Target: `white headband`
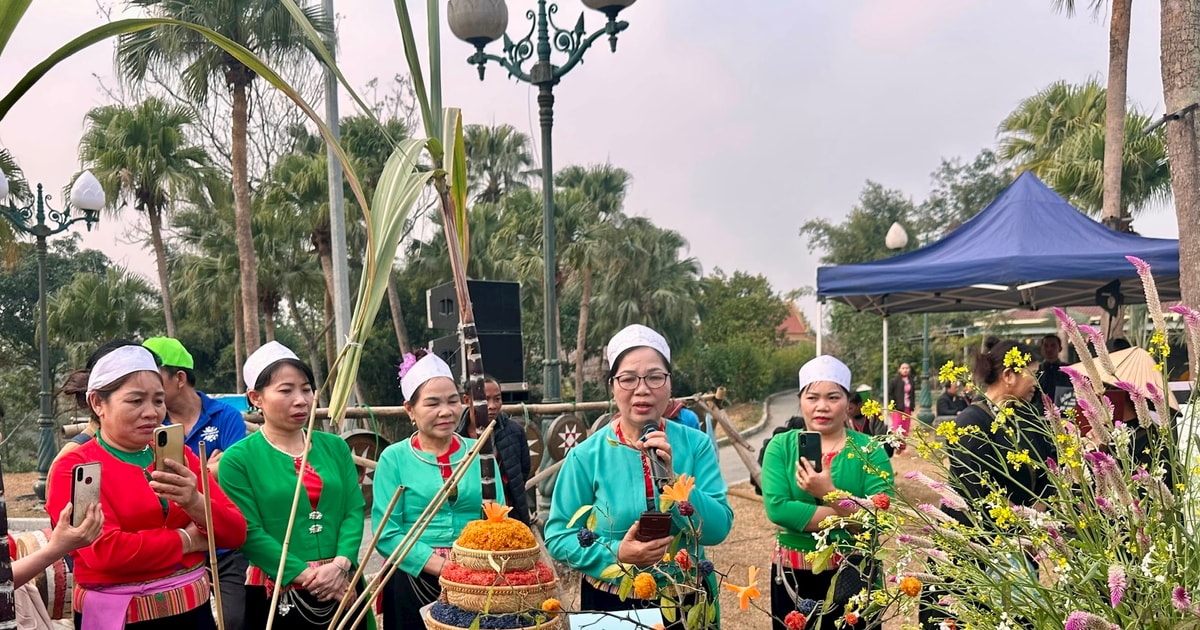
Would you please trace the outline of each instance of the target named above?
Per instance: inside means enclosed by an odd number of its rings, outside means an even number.
[[[809,385],[815,382],[827,381],[835,383],[849,391],[851,386],[851,373],[848,367],[841,361],[829,355],[821,355],[807,362],[799,371],[799,388],[802,390]]]
[[[95,391],[129,374],[140,371],[151,371],[157,373],[158,369],[155,359],[149,350],[139,345],[128,345],[119,347],[100,358],[91,370],[88,381],[88,393]]]
[[[271,341],[259,348],[247,358],[243,368],[243,375],[247,390],[254,390],[256,382],[264,370],[279,361],[289,359],[299,361],[298,356],[291,350],[277,341]]]
[[[672,357],[666,340],[662,335],[650,328],[639,324],[632,324],[615,334],[607,345],[607,359],[611,367],[615,369],[615,362],[622,353],[630,349],[638,347],[649,347],[659,352],[669,364]]]
[[[445,377],[454,381],[454,376],[447,363],[435,354],[427,354],[417,361],[401,378],[401,389],[405,400],[409,401],[420,386],[429,380],[439,377]]]

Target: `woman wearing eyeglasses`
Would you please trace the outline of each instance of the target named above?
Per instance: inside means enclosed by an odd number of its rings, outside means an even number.
[[[659,607],[658,589],[636,588],[624,602],[618,593],[621,576],[601,575],[607,567],[619,562],[635,565],[641,571],[658,564],[649,574],[656,576],[659,589],[678,578],[679,562],[662,562],[676,536],[682,533],[678,547],[689,550],[687,563],[710,568],[710,564],[702,564],[704,546],[720,544],[730,532],[733,517],[712,443],[706,434],[662,419],[670,400],[670,348],[662,336],[646,326],[632,325],[615,334],[606,349],[611,366],[608,378],[618,411],[612,422],[569,452],[556,480],[550,515],[545,528],[545,541],[551,556],[581,572],[580,605],[581,610],[608,611]],[[678,503],[669,510],[670,521],[668,530],[648,540],[652,516],[642,523],[643,513],[658,507],[663,478],[670,482],[685,474],[696,479],[686,505]],[[582,506],[592,506],[597,523],[590,533],[582,531],[588,519],[570,520]],[[681,627],[685,620],[680,615],[671,627]],[[714,588],[709,574],[708,588],[711,602]]]
[[[405,399],[405,408],[417,431],[410,438],[385,448],[373,478],[372,523],[383,522],[386,509],[398,487],[404,487],[376,545],[386,559],[396,549],[475,442],[454,432],[463,411],[461,398],[449,366],[438,356],[419,350],[413,355],[406,355],[400,370],[401,389]],[[385,585],[383,591],[383,625],[384,629],[423,628],[420,608],[433,602],[440,593],[439,577],[447,560],[449,549],[467,524],[481,517],[482,491],[480,464],[476,459],[399,565],[399,569]],[[501,485],[497,483],[497,494],[501,494]]]

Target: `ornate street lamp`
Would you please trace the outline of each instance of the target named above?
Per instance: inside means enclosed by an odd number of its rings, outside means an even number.
[[[552,157],[553,87],[560,79],[580,62],[585,52],[601,36],[608,35],[611,50],[615,52],[618,34],[628,28],[628,23],[615,18],[636,0],[582,0],[584,5],[605,14],[608,19],[604,28],[588,35],[582,13],[572,29],[563,29],[553,23],[552,16],[558,12],[558,4],[537,0],[537,9],[526,11],[526,18],[532,22],[530,31],[516,43],[507,36],[508,10],[504,0],[449,0],[447,16],[451,31],[458,38],[474,46],[477,51],[466,60],[478,68],[480,79],[484,78],[487,61],[496,62],[518,81],[537,86],[542,150],[544,300],[545,357],[543,390],[546,403],[561,401],[561,381],[558,340],[556,327],[557,305],[555,290],[555,242]],[[484,47],[503,36],[503,57],[485,53]],[[552,65],[550,58],[553,49],[568,56],[561,66]],[[527,73],[522,66],[537,55]]]
[[[46,270],[47,238],[66,230],[74,223],[83,221],[89,231],[99,220],[99,213],[106,203],[104,192],[97,178],[88,170],[80,174],[71,188],[69,202],[61,212],[50,208],[51,195],[43,193],[43,185],[37,184],[35,200],[22,208],[6,201],[9,195],[8,177],[0,170],[0,214],[12,224],[16,230],[35,237],[37,244],[36,254],[39,292],[38,339],[40,355],[40,411],[37,423],[39,430],[37,467],[38,479],[34,486],[35,493],[40,500],[45,500],[46,477],[56,452],[55,430],[53,418],[49,348],[47,328],[47,274]],[[72,207],[82,210],[83,216],[71,216]],[[31,219],[37,222],[31,225]]]

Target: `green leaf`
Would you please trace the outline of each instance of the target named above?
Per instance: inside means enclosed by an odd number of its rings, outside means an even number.
[[[704,614],[705,605],[701,603],[697,603],[692,605],[688,610],[686,622],[686,627],[690,630],[695,630],[700,628],[705,619]]]
[[[424,189],[432,173],[418,170],[418,163],[425,141],[417,139],[405,139],[399,143],[386,163],[376,188],[374,199],[369,211],[363,205],[368,221],[367,246],[357,302],[352,316],[348,341],[338,360],[336,378],[330,392],[329,417],[339,421],[346,409],[351,391],[356,380],[363,346],[370,334],[386,290],[387,280],[392,271],[392,266],[408,213]]]
[[[618,591],[618,596],[621,601],[625,601],[629,596],[633,589],[634,585],[634,577],[627,572],[622,579]]]
[[[660,600],[660,609],[664,620],[670,624],[675,623],[677,616],[677,610],[673,602],[668,597],[662,597]]]
[[[400,26],[405,55],[407,61],[415,95],[421,110],[422,118],[425,128],[426,136],[430,138],[438,138],[442,135],[428,97],[411,21],[408,11],[406,0],[393,0]]]
[[[589,514],[586,524],[586,527],[590,530],[595,531],[598,524],[598,513],[594,511]]]
[[[822,571],[831,560],[835,552],[835,548],[832,546],[828,546],[816,553],[811,561],[812,571],[814,574]]]
[[[591,505],[585,505],[577,509],[577,510],[569,520],[566,526],[569,529],[573,527],[580,517],[592,510],[593,506]]]
[[[0,4],[0,54],[4,49],[24,14],[31,4],[32,0],[6,0]]]
[[[464,265],[468,262],[470,253],[469,225],[467,219],[467,171],[464,134],[461,112],[458,108],[446,108],[443,113],[444,131],[442,146],[447,152],[443,157],[442,168],[446,173],[446,182],[450,187],[450,198],[453,204],[456,230]]]
[[[627,575],[627,573],[623,565],[618,563],[610,565],[600,572],[599,578],[603,580],[612,580]]]

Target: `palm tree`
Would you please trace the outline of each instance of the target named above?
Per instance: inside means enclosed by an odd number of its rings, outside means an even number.
[[[8,149],[0,149],[0,170],[8,181],[10,198],[23,203],[31,197],[28,183],[21,169],[11,154]],[[9,268],[19,260],[19,247],[17,247],[18,240],[16,231],[8,221],[0,221],[0,248],[3,252],[4,265]],[[6,199],[0,198],[0,203],[7,203]]]
[[[534,173],[530,137],[510,125],[505,124],[497,126],[467,125],[464,130],[467,162],[471,188],[475,193],[475,202],[497,203],[506,194],[517,188],[527,188]]]
[[[1104,189],[1108,171],[1104,163],[1107,150],[1106,107],[1106,90],[1093,80],[1081,85],[1057,82],[1022,102],[1001,124],[1000,156],[1018,168],[1032,170],[1050,186],[1086,213],[1099,214],[1104,208]],[[1169,195],[1169,186],[1164,132],[1160,129],[1148,135],[1140,131],[1152,121],[1140,112],[1126,111],[1124,140],[1119,217],[1129,217],[1131,211],[1140,211]]]
[[[1131,0],[1088,0],[1089,8],[1094,16],[1098,16],[1106,4],[1111,4],[1109,63],[1106,99],[1103,166],[1102,221],[1111,228],[1124,231],[1128,228],[1128,216],[1121,198],[1125,192],[1122,170],[1126,161],[1123,157],[1127,127],[1126,113],[1128,58],[1131,21]],[[1075,2],[1071,0],[1051,0],[1054,8],[1071,16],[1075,10]]]
[[[47,304],[48,328],[55,331],[55,338],[65,346],[68,357],[73,365],[82,365],[88,354],[94,349],[97,339],[147,337],[159,332],[160,315],[154,304],[154,291],[144,279],[120,267],[110,267],[102,274],[79,274],[69,283],[50,296]]]
[[[189,142],[188,129],[195,121],[187,107],[170,105],[158,98],[152,97],[134,106],[110,105],[94,108],[86,116],[87,129],[80,142],[81,161],[100,179],[113,212],[131,202],[136,211],[145,213],[149,221],[151,245],[155,253],[163,314],[168,335],[174,337],[177,331],[171,299],[166,250],[162,234],[164,217],[180,199],[203,200],[205,189],[215,182],[208,154],[204,148]]]
[[[205,102],[214,88],[213,80],[220,81],[232,96],[231,162],[241,299],[245,315],[243,324],[247,351],[252,353],[260,344],[258,281],[252,227],[252,212],[247,157],[247,128],[250,109],[250,86],[257,75],[243,63],[216,46],[206,37],[190,29],[166,26],[121,36],[117,51],[118,69],[123,78],[135,83],[144,81],[154,69],[178,75],[186,95],[196,102]],[[243,46],[263,60],[276,66],[285,66],[307,56],[309,41],[301,24],[296,21],[284,5],[276,0],[130,0],[131,5],[142,8],[155,17],[172,18],[205,26]],[[332,32],[332,22],[319,7],[307,6],[301,8],[311,26],[324,36]]]
[[[1189,270],[1179,276],[1183,303],[1194,308],[1200,308],[1200,277],[1193,272],[1200,267],[1200,145],[1196,144],[1200,133],[1195,107],[1200,98],[1200,84],[1195,80],[1200,74],[1200,58],[1196,54],[1196,42],[1200,35],[1200,4],[1193,2],[1162,2],[1161,7],[1161,74],[1165,109],[1168,114],[1175,114],[1176,118],[1166,123],[1172,187],[1179,230],[1180,250],[1180,268]],[[1200,366],[1193,366],[1194,373]]]

